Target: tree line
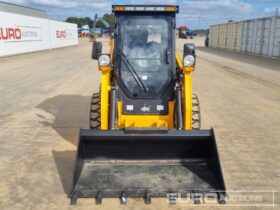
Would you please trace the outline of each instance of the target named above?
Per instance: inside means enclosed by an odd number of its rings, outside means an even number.
[[[69,17],[64,21],[69,23],[73,23],[77,24],[79,28],[80,28],[85,25],[89,25],[90,28],[94,27],[93,26],[93,22],[94,20],[89,17],[80,18],[78,17]],[[104,20],[108,22],[110,26],[113,26],[115,21],[115,16],[112,14],[104,14],[103,17]],[[101,28],[106,28],[102,21],[98,20],[96,24],[97,29],[98,28],[103,27]]]

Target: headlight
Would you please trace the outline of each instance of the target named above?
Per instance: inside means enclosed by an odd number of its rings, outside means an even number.
[[[110,62],[110,58],[109,55],[100,55],[98,60],[99,66],[109,66]]]
[[[189,67],[189,66],[193,66],[195,62],[195,59],[193,55],[186,55],[184,58],[184,66]]]

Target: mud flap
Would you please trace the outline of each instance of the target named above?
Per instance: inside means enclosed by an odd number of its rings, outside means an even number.
[[[150,203],[152,197],[165,197],[170,193],[176,193],[182,196],[187,196],[191,194],[217,193],[218,201],[222,202],[225,197],[225,186],[222,173],[214,134],[214,130],[195,130],[189,131],[167,130],[152,131],[134,130],[113,130],[109,131],[91,130],[81,130],[74,170],[72,190],[70,195],[72,204],[76,203],[78,198],[96,198],[96,203],[102,203],[102,198],[111,197],[117,197],[126,202],[127,197],[143,197],[146,203]]]

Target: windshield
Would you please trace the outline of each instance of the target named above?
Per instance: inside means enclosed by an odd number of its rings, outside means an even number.
[[[164,18],[153,18],[137,17],[126,17],[122,20],[120,25],[121,35],[121,44],[122,56],[120,67],[120,73],[122,81],[129,91],[134,97],[143,96],[148,97],[146,96],[156,97],[164,87],[170,80],[171,71],[169,58],[170,52],[170,45],[169,38],[170,40],[168,21]]]

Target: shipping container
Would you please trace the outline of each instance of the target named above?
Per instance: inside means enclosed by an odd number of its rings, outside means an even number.
[[[239,51],[240,49],[241,43],[238,42],[241,42],[241,39],[238,39],[238,34],[240,33],[239,30],[240,24],[236,23],[238,22],[235,22],[228,24],[228,44],[226,49],[230,50],[231,51]],[[239,45],[239,49],[238,47]]]
[[[272,19],[260,19],[255,21],[257,22],[255,23],[256,27],[256,31],[255,36],[256,34],[255,43],[255,48],[253,52],[256,54],[260,54],[263,55],[268,56],[268,52],[269,46],[270,37],[272,30],[272,23],[271,25]]]
[[[275,28],[274,26],[274,31],[273,33],[274,37],[272,41],[271,48],[270,46],[271,51],[270,55],[274,57],[280,57],[280,17],[276,17],[278,18],[275,18],[274,22],[275,22],[274,24]]]
[[[235,32],[236,24],[235,23],[232,23],[228,24],[228,34],[227,45],[226,49],[231,50],[233,50],[235,43],[233,42],[237,41],[235,39]]]
[[[280,56],[280,16],[275,17],[270,17],[248,20],[241,21],[237,22],[230,22],[225,24],[221,24],[215,25],[210,26],[209,39],[210,37],[209,47],[218,48],[227,50],[232,51],[241,52],[279,58]]]
[[[219,44],[219,36],[220,26],[218,25],[214,25],[216,26],[211,26],[209,34],[209,41],[210,39],[209,45],[213,47],[217,48]]]
[[[242,36],[243,24],[242,22],[238,22],[237,24],[236,33],[236,42],[235,51],[240,52],[241,50]]]
[[[224,49],[228,48],[227,47],[228,41],[227,42],[228,38],[228,24],[223,24],[221,25],[220,26],[220,43],[219,48]]]
[[[243,24],[241,44],[241,51],[243,52],[247,52],[251,53],[252,52],[253,44],[254,26],[254,20],[247,20],[249,21],[244,21]]]

